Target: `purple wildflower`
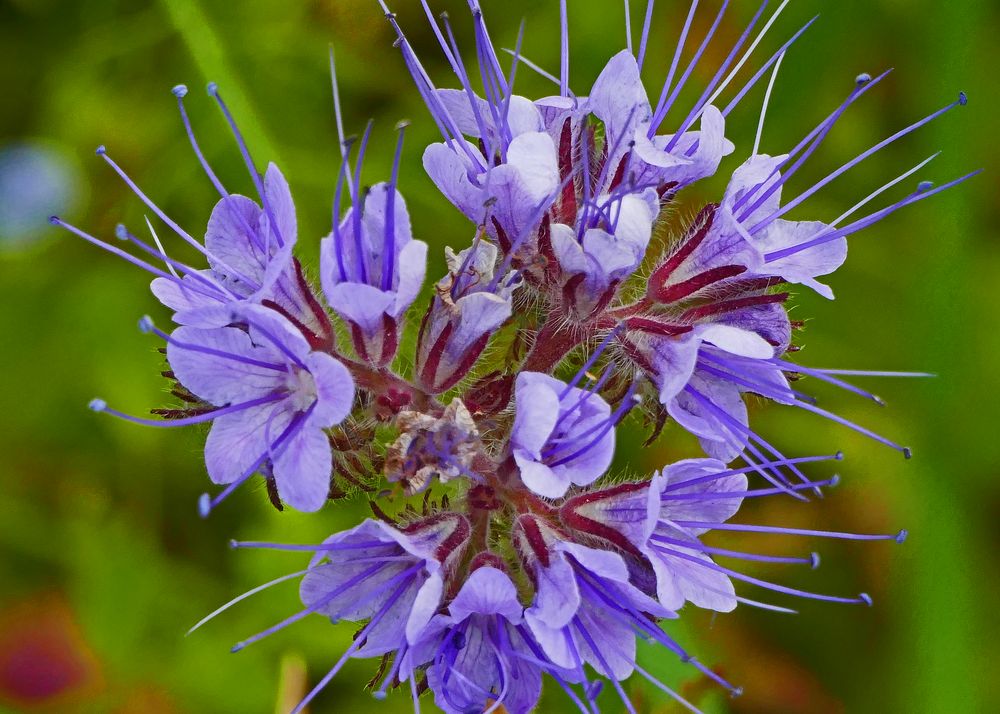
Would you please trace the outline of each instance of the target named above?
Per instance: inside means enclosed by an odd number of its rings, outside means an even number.
[[[324,291],[333,310],[350,325],[355,348],[366,360],[381,366],[391,361],[397,350],[399,321],[418,295],[423,284],[426,268],[427,244],[414,239],[405,201],[396,188],[403,135],[401,126],[391,182],[377,184],[361,199],[356,175],[351,182],[354,204],[341,219],[335,218],[332,234],[323,240],[321,250],[321,272]],[[343,185],[338,185],[335,212],[339,213],[339,201]],[[359,171],[363,156],[358,156]],[[341,184],[345,177],[342,169]]]
[[[514,584],[502,570],[484,564],[470,573],[444,614],[436,615],[412,643],[407,653],[400,676],[403,680],[415,677],[414,667],[425,665],[428,686],[434,692],[436,705],[449,714],[465,714],[472,711],[494,712],[501,707],[512,714],[525,714],[533,710],[541,693],[543,670],[558,672],[558,668],[538,659],[532,651],[531,635],[523,623],[523,607],[519,602]]]
[[[519,469],[522,481],[534,493],[550,498],[561,498],[571,485],[587,486],[603,475],[611,464],[615,446],[614,427],[620,414],[612,415],[611,407],[594,392],[573,387],[544,374],[523,372],[517,378],[515,389],[516,416],[511,432],[510,443],[513,457]]]
[[[280,498],[299,511],[317,511],[328,498],[332,460],[331,446],[324,429],[340,424],[352,411],[355,387],[350,371],[328,353],[312,351],[300,331],[274,311],[259,307],[232,314],[228,322],[243,326],[205,329],[182,325],[169,336],[159,330],[145,317],[140,327],[167,340],[167,357],[177,381],[211,407],[195,416],[158,422],[124,415],[108,407],[102,400],[94,400],[91,408],[144,424],[176,426],[212,421],[205,449],[205,460],[210,479],[228,488],[213,499],[203,496],[200,506],[203,516],[255,473],[266,468],[273,478]]]

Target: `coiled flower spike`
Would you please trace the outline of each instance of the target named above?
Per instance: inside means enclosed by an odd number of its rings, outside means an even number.
[[[903,543],[907,534],[862,534],[744,522],[742,504],[760,498],[807,500],[835,486],[840,476],[814,477],[807,472],[844,455],[790,455],[751,425],[748,396],[826,417],[909,456],[911,450],[821,406],[801,385],[813,379],[880,403],[880,398],[844,378],[920,374],[817,369],[793,362],[799,334],[787,311],[797,285],[834,297],[825,280],[846,262],[850,237],[896,212],[962,183],[974,173],[936,185],[920,180],[914,191],[858,218],[857,213],[928,166],[932,155],[831,220],[797,216],[808,199],[863,161],[968,102],[965,94],[858,155],[795,196],[786,187],[854,104],[888,76],[859,75],[845,99],[792,148],[771,156],[760,151],[767,107],[781,64],[816,18],[782,41],[770,42],[770,31],[789,3],[762,2],[735,42],[720,49],[717,31],[732,3],[724,0],[708,19],[692,0],[668,68],[647,66],[655,2],[648,0],[637,46],[626,1],[627,48],[614,54],[584,96],[572,92],[568,2],[561,0],[560,67],[555,75],[521,55],[523,27],[512,52],[497,51],[478,0],[467,0],[473,26],[475,67],[466,63],[449,18],[420,3],[458,88],[438,87],[385,1],[380,0],[403,60],[442,138],[423,151],[423,168],[463,219],[472,244],[445,252],[448,270],[421,302],[427,259],[426,227],[412,224],[399,184],[404,128],[399,124],[389,179],[365,191],[359,178],[375,129],[369,122],[359,142],[346,139],[332,52],[331,63],[340,152],[330,233],[322,241],[318,290],[292,254],[300,238],[290,188],[273,164],[260,173],[216,85],[209,85],[247,166],[257,200],[229,193],[204,158],[184,108],[185,87],[173,89],[194,153],[220,197],[200,241],[165,214],[101,148],[99,154],[159,220],[206,259],[207,269],[171,259],[150,222],[151,244],[121,226],[117,236],[146,256],[137,256],[54,217],[53,223],[154,275],[152,289],[179,325],[170,333],[143,317],[140,328],[166,341],[167,377],[180,404],[154,411],[158,419],[129,416],[95,399],[93,409],[145,425],[182,426],[211,423],[205,455],[209,479],[226,488],[199,503],[204,517],[255,474],[263,475],[273,505],[311,512],[347,498],[365,499],[376,517],[315,544],[235,543],[235,547],[309,553],[308,566],[242,594],[197,624],[196,629],[264,588],[299,579],[303,609],[233,647],[236,652],[314,615],[357,624],[356,636],[294,710],[311,705],[351,658],[380,660],[369,686],[376,700],[402,689],[416,711],[428,705],[450,713],[535,710],[545,682],[555,683],[580,712],[635,710],[626,682],[637,676],[691,712],[699,707],[642,666],[635,638],[656,644],[735,697],[743,690],[697,659],[662,626],[692,606],[727,614],[746,606],[787,614],[794,609],[744,593],[746,589],[843,605],[874,604],[871,596],[803,591],[757,576],[754,563],[819,567],[819,554],[777,555],[717,543],[717,533]],[[619,429],[652,428],[651,445],[669,420],[696,437],[702,452],[642,476],[619,449]],[[725,135],[753,90],[768,79],[753,148],[738,147]],[[728,187],[687,222],[676,217],[677,194],[712,175]],[[552,82],[556,93],[533,100],[514,91],[526,67]],[[691,106],[680,105],[697,72],[711,77]],[[641,78],[655,71],[664,82],[648,92]],[[774,46],[762,62],[756,55],[765,41]]]

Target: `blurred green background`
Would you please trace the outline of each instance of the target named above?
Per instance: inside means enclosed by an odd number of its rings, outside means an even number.
[[[260,486],[242,489],[206,523],[196,516],[196,498],[205,488],[199,431],[164,431],[130,426],[91,414],[85,404],[96,394],[133,413],[168,404],[154,343],[133,327],[144,312],[168,323],[139,271],[43,223],[54,210],[105,238],[119,221],[141,227],[144,209],[92,151],[100,142],[178,222],[199,234],[217,197],[190,152],[169,88],[181,81],[192,86],[187,106],[209,159],[231,190],[252,190],[226,127],[201,86],[218,81],[260,161],[277,160],[291,183],[299,211],[301,256],[314,271],[319,238],[329,229],[329,207],[338,161],[327,65],[327,43],[336,44],[349,133],[374,116],[377,128],[366,175],[373,182],[388,174],[396,120],[412,118],[401,179],[418,237],[433,244],[432,276],[442,273],[442,246],[467,244],[472,230],[423,175],[418,157],[434,133],[374,0],[0,0],[0,487],[0,710],[54,712],[282,712],[339,657],[353,631],[314,617],[235,656],[230,645],[298,608],[295,585],[280,586],[244,603],[187,639],[185,629],[222,602],[266,580],[305,566],[295,554],[231,552],[229,537],[310,542],[357,522],[363,502],[309,517],[272,511]],[[830,220],[876,187],[940,148],[946,152],[917,178],[944,180],[983,166],[987,174],[852,238],[851,260],[831,281],[839,299],[832,304],[801,290],[793,316],[809,320],[800,360],[817,367],[931,370],[936,380],[865,382],[890,402],[886,409],[811,383],[824,405],[913,446],[912,462],[823,420],[778,407],[755,414],[756,426],[790,456],[846,450],[842,485],[820,504],[748,504],[746,520],[860,531],[911,530],[905,546],[755,540],[749,547],[775,553],[821,550],[824,560],[819,572],[760,567],[749,572],[800,587],[839,593],[872,592],[875,609],[800,602],[798,617],[743,609],[723,617],[690,610],[670,631],[747,692],[732,703],[664,652],[645,650],[643,662],[710,712],[1000,712],[996,630],[1000,371],[997,116],[1000,7],[990,0],[854,0],[835,3],[794,2],[764,45],[767,53],[816,11],[823,16],[785,60],[764,134],[763,151],[781,154],[846,96],[856,73],[896,67],[894,75],[851,110],[792,186],[800,189],[904,125],[968,91],[971,104],[884,151],[812,199],[800,214]],[[621,5],[611,0],[570,0],[574,90],[584,94],[605,60],[625,44]],[[520,20],[526,18],[525,55],[549,68],[558,68],[556,0],[482,0],[497,43],[512,47]],[[374,665],[364,660],[348,666],[314,705],[312,712],[408,711],[407,697],[377,703],[361,690]],[[687,4],[660,0],[647,67],[651,92],[658,92]],[[640,450],[641,434],[628,435],[619,451],[621,465],[647,472],[692,450],[674,429],[654,449]],[[415,0],[396,0],[401,20],[435,79],[448,86],[450,77]],[[755,8],[750,0],[735,2],[695,80],[700,89]],[[731,170],[750,150],[763,87],[732,116],[730,133],[740,147],[727,165]],[[665,698],[635,679],[627,684],[642,712],[675,712]],[[465,48],[470,48],[469,23],[461,0],[434,0],[435,9],[450,10]],[[551,89],[522,67],[518,90],[538,97]],[[546,694],[541,712],[570,711],[557,689]],[[722,178],[697,186],[698,195],[712,200],[725,186]],[[705,29],[718,3],[711,2],[695,26]],[[620,706],[605,693],[606,712]]]

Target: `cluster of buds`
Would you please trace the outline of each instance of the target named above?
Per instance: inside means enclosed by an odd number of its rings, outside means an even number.
[[[248,168],[258,199],[229,193],[203,156],[184,110],[185,87],[173,90],[194,151],[220,196],[200,241],[168,217],[101,148],[98,153],[166,226],[207,259],[202,269],[170,258],[154,232],[152,245],[120,226],[117,236],[148,256],[144,259],[55,218],[53,222],[153,274],[152,292],[174,315],[170,333],[143,317],[141,329],[163,340],[178,407],[153,411],[161,418],[134,418],[95,399],[92,409],[144,424],[175,426],[212,422],[204,453],[208,475],[221,489],[199,502],[206,517],[238,487],[260,474],[276,507],[312,512],[344,498],[367,498],[376,517],[313,546],[235,542],[238,547],[309,551],[314,555],[301,579],[302,611],[235,646],[239,650],[313,613],[362,624],[350,647],[296,708],[301,712],[351,658],[381,658],[371,689],[378,699],[402,687],[418,710],[424,691],[446,712],[531,711],[547,676],[584,712],[595,711],[608,681],[628,711],[635,711],[621,683],[635,673],[692,711],[698,709],[636,662],[636,636],[660,644],[734,695],[741,690],[692,657],[658,623],[677,616],[685,604],[725,613],[742,604],[784,612],[789,608],[739,595],[733,581],[783,594],[842,603],[872,603],[868,594],[846,597],[799,591],[741,573],[732,560],[819,565],[818,555],[772,556],[708,546],[711,531],[902,542],[906,533],[866,535],[733,523],[745,498],[808,498],[837,482],[806,475],[806,464],[840,459],[842,455],[787,457],[751,427],[744,398],[751,394],[839,422],[909,456],[908,449],[819,407],[793,383],[807,376],[879,401],[837,373],[791,363],[795,326],[785,309],[793,285],[834,297],[819,280],[845,263],[848,236],[968,178],[930,185],[859,218],[848,219],[928,163],[895,178],[833,221],[791,220],[784,216],[862,160],[967,100],[965,96],[881,142],[789,200],[782,190],[821,144],[847,109],[886,77],[859,76],[843,103],[785,154],[752,153],[732,172],[724,196],[681,225],[671,206],[684,188],[716,173],[736,148],[726,136],[726,121],[770,72],[760,128],[782,59],[811,22],[788,39],[722,102],[786,3],[764,22],[765,0],[692,107],[677,101],[714,36],[725,2],[686,68],[680,67],[698,2],[692,8],[655,105],[641,82],[653,13],[650,1],[639,44],[612,57],[585,97],[569,90],[569,20],[562,0],[561,73],[550,76],[515,50],[505,70],[476,0],[468,0],[474,26],[476,69],[466,66],[447,17],[436,18],[420,0],[460,88],[438,89],[391,11],[382,4],[407,68],[443,138],[423,152],[424,168],[444,196],[470,221],[471,246],[446,253],[448,269],[420,314],[429,245],[417,239],[398,182],[405,126],[400,124],[390,180],[365,189],[359,178],[373,129],[370,123],[359,142],[343,138],[331,233],[323,239],[316,290],[293,255],[298,225],[288,184],[273,163],[261,176],[216,86],[209,85]],[[698,438],[705,456],[673,463],[632,482],[614,476],[616,432],[624,420],[657,438],[668,419]],[[514,93],[516,73],[531,69],[552,80],[559,93],[536,101]],[[407,330],[416,335],[414,351],[400,350]]]

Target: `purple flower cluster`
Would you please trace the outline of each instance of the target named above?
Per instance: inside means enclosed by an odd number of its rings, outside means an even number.
[[[886,77],[859,76],[844,101],[798,143],[775,157],[759,151],[767,105],[783,59],[811,21],[760,62],[753,57],[787,2],[768,15],[765,0],[728,52],[693,105],[678,101],[710,46],[729,3],[724,2],[701,40],[691,40],[699,3],[693,2],[658,94],[646,92],[643,76],[654,8],[649,0],[640,41],[612,57],[584,97],[570,91],[568,3],[561,1],[561,69],[555,76],[521,55],[521,37],[508,60],[492,41],[478,0],[470,0],[476,67],[466,65],[447,16],[438,17],[420,0],[458,88],[438,88],[389,8],[380,0],[406,66],[442,137],[423,151],[423,168],[469,224],[472,242],[460,251],[446,250],[448,269],[423,309],[413,308],[424,289],[428,244],[417,239],[398,182],[405,127],[400,124],[390,180],[365,188],[359,177],[374,130],[370,123],[359,142],[343,139],[331,230],[322,242],[317,291],[293,254],[298,226],[288,183],[273,163],[261,175],[217,87],[209,85],[245,161],[257,199],[229,193],[203,156],[184,108],[185,87],[173,89],[193,150],[220,196],[200,241],[167,216],[101,148],[97,152],[169,229],[206,259],[202,268],[171,258],[151,226],[149,243],[121,225],[116,233],[132,253],[55,218],[52,222],[153,274],[152,291],[177,323],[169,333],[143,317],[140,328],[162,340],[178,406],[135,418],[94,399],[92,409],[139,423],[174,427],[211,422],[204,455],[208,476],[223,489],[199,502],[204,517],[256,474],[264,478],[273,505],[311,512],[345,498],[367,498],[377,517],[315,545],[234,542],[234,546],[311,552],[307,569],[269,584],[300,578],[303,610],[236,645],[237,651],[312,614],[360,624],[353,643],[294,711],[309,704],[351,657],[382,660],[370,687],[376,699],[402,687],[419,710],[425,690],[445,712],[532,711],[548,678],[583,712],[596,712],[610,685],[611,709],[635,711],[622,682],[636,674],[691,711],[698,709],[637,662],[637,638],[657,643],[733,694],[741,691],[685,651],[659,624],[679,616],[685,604],[724,613],[743,605],[784,612],[790,608],[740,595],[744,585],[795,597],[871,605],[868,594],[844,597],[801,591],[746,575],[733,562],[754,561],[819,566],[819,556],[779,557],[712,546],[714,531],[857,540],[903,540],[907,534],[865,535],[733,522],[746,498],[808,498],[837,483],[808,477],[803,467],[843,456],[786,456],[750,426],[746,395],[816,413],[909,455],[908,449],[819,407],[798,385],[807,376],[877,401],[877,397],[841,379],[845,375],[903,375],[812,369],[791,361],[797,324],[788,319],[789,286],[801,285],[833,299],[822,279],[844,264],[850,235],[967,179],[918,184],[912,193],[858,218],[855,214],[929,163],[927,159],[832,220],[793,220],[786,215],[863,160],[966,101],[965,96],[884,140],[794,196],[785,188],[850,107]],[[698,439],[704,454],[630,481],[614,477],[616,433],[623,421],[659,433],[668,419]],[[755,145],[741,154],[725,134],[731,115],[768,76]],[[724,195],[684,222],[673,209],[683,188],[717,174],[735,153]],[[554,95],[532,100],[514,92],[517,75],[530,69],[552,83]]]

